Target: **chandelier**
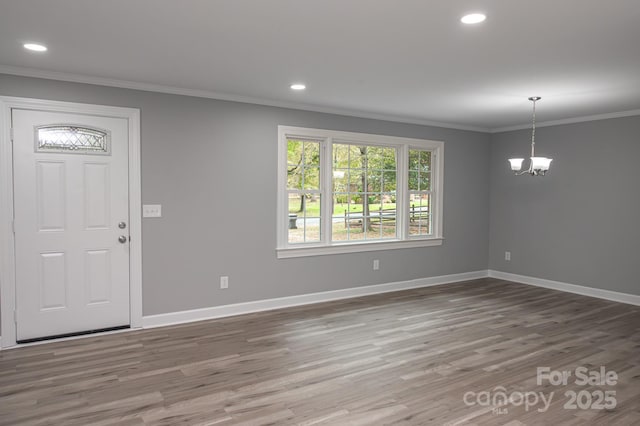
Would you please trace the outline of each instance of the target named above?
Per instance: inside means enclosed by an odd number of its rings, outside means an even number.
[[[521,170],[524,158],[513,158],[509,159],[512,171],[517,175],[528,174],[532,176],[544,176],[549,169],[552,159],[544,157],[535,157],[535,135],[536,113],[536,101],[540,100],[540,97],[529,97],[528,99],[533,102],[533,118],[531,142],[531,153],[529,169]]]

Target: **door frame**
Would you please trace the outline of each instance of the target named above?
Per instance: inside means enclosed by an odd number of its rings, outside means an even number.
[[[16,310],[15,245],[15,237],[13,229],[14,211],[13,197],[14,193],[13,178],[12,122],[11,109],[27,109],[101,116],[128,119],[129,157],[128,165],[129,177],[130,262],[130,328],[142,328],[142,231],[140,132],[140,109],[26,98],[0,96],[0,311],[1,331],[0,349],[16,346],[17,316]]]

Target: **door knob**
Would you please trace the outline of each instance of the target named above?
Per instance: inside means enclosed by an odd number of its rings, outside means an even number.
[[[123,244],[127,242],[127,237],[123,235],[121,235],[120,237],[119,235],[118,241]]]
[[[126,222],[120,222],[119,221],[118,226],[120,229],[125,229],[126,227]]]

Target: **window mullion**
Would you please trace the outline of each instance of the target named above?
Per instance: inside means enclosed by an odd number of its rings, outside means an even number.
[[[288,202],[287,179],[287,148],[288,142],[286,136],[280,128],[278,130],[279,136],[278,151],[278,183],[277,206],[277,212],[278,216],[277,221],[277,247],[284,247],[288,246]]]
[[[406,239],[408,235],[408,229],[409,223],[408,216],[409,214],[407,206],[408,194],[408,154],[409,150],[407,145],[403,145],[398,148],[397,157],[396,198],[396,217],[398,233],[398,238],[402,240]]]
[[[332,232],[332,202],[333,198],[332,181],[332,138],[328,137],[321,144],[320,160],[321,186],[321,243],[324,245],[330,245]]]
[[[430,229],[431,236],[441,237],[441,226],[440,221],[442,220],[440,212],[442,212],[442,207],[440,204],[442,201],[440,191],[440,180],[442,171],[437,150],[432,150],[430,175],[431,183],[429,193],[429,207]]]

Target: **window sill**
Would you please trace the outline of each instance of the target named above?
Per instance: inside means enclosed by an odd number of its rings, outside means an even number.
[[[396,240],[392,241],[376,242],[343,243],[330,246],[320,246],[285,248],[280,248],[276,250],[278,259],[289,258],[313,256],[354,253],[388,250],[438,246],[442,245],[444,238],[435,238],[408,240],[400,241]]]

